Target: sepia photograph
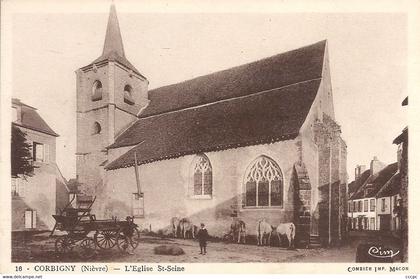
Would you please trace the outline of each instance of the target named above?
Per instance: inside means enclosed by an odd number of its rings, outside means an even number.
[[[35,10],[21,11],[9,14],[10,94],[1,98],[11,127],[9,138],[1,144],[10,146],[9,161],[10,193],[6,200],[9,204],[10,263],[343,263],[408,263],[410,238],[408,216],[408,122],[409,95],[408,84],[409,42],[408,14],[403,12],[302,12],[213,10],[172,11],[168,8],[143,10],[130,1],[89,1],[68,13],[60,9],[43,10],[41,0]]]

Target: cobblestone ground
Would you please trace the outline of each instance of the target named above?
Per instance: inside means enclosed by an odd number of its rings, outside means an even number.
[[[260,247],[253,245],[236,244],[221,242],[209,242],[207,255],[200,255],[199,250],[198,243],[193,240],[176,239],[147,236],[143,235],[140,244],[132,255],[120,252],[116,246],[108,251],[98,250],[96,254],[92,259],[86,260],[81,258],[75,251],[65,255],[55,253],[54,242],[55,244],[55,237],[49,237],[49,233],[43,233],[26,237],[14,237],[12,243],[12,262],[133,262],[151,263],[164,262],[187,262],[191,263],[200,262],[224,262],[228,263],[251,262],[354,262],[356,247],[352,245],[333,248],[301,249],[293,250],[277,247]],[[184,255],[176,256],[158,255],[154,254],[154,247],[167,244],[174,244],[179,246],[185,251]]]

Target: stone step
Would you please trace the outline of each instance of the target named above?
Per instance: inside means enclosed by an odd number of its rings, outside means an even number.
[[[312,248],[317,248],[321,247],[320,237],[317,235],[310,235],[309,246]]]

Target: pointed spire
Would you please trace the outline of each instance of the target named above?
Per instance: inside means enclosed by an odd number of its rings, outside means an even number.
[[[114,3],[112,3],[110,8],[110,12],[108,21],[107,28],[103,50],[103,52],[101,56],[88,65],[99,63],[105,61],[114,61],[119,63],[146,79],[127,59],[125,55],[123,44],[116,11]]]
[[[117,16],[116,9],[114,3],[112,3],[110,9],[109,17],[107,27],[106,35],[104,45],[103,52],[102,56],[107,55],[112,52],[116,52],[118,55],[125,58],[125,56],[123,44],[120,30]]]

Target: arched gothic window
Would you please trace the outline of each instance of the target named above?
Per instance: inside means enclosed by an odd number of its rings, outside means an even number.
[[[193,175],[194,179],[193,186],[193,196],[212,196],[212,168],[209,159],[203,154],[200,155],[197,155],[194,161],[193,166]]]
[[[92,90],[92,98],[91,96],[92,101],[102,100],[102,92],[103,91],[102,87],[102,83],[98,80],[97,80],[93,83]]]
[[[245,194],[243,204],[246,207],[279,207],[283,205],[283,177],[280,168],[274,160],[266,156],[260,156],[252,162],[250,166],[249,166],[245,175],[244,187]]]

